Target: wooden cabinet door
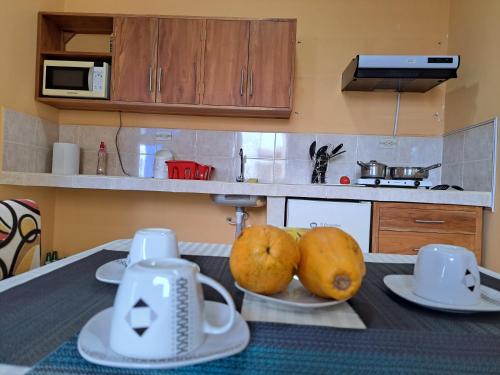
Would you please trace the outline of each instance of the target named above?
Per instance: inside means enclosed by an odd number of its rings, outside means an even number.
[[[157,91],[156,102],[175,104],[199,104],[198,92],[198,85],[200,78],[203,34],[205,21],[198,19],[165,18],[159,20],[158,68],[157,71]]]
[[[155,102],[155,93],[156,63],[158,28],[158,19],[147,17],[116,17],[114,20],[114,36],[113,53],[112,76],[112,100],[117,101],[144,102]]]
[[[246,79],[248,59],[248,55],[249,21],[229,20],[206,20],[206,43],[204,61],[204,90],[202,104],[211,105],[234,106],[246,106]]]
[[[291,107],[292,86],[294,70],[295,46],[295,37],[296,21],[284,21],[264,20],[262,21],[252,21],[250,26],[248,90],[248,96],[247,105],[261,107]]]

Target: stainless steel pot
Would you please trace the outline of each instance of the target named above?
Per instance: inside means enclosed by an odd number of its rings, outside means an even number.
[[[420,180],[425,179],[429,177],[429,170],[434,169],[441,167],[441,162],[427,167],[392,167],[388,168],[391,179],[401,179]]]
[[[368,164],[357,160],[357,164],[361,167],[361,178],[367,178],[384,179],[386,175],[387,166],[385,164],[377,162],[376,160],[371,160]]]

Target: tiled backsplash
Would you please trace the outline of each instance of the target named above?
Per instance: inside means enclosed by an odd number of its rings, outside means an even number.
[[[494,119],[475,126],[473,126],[445,136],[443,142],[443,155],[442,182],[445,184],[462,186],[465,190],[484,191],[493,191],[493,171],[495,159],[495,144],[497,129],[497,120]]]
[[[392,149],[385,148],[381,143],[387,137],[323,134],[267,133],[142,128],[122,128],[119,134],[118,143],[125,171],[131,175],[142,177],[152,177],[153,171],[154,153],[160,149],[167,148],[173,153],[176,159],[192,160],[215,167],[215,180],[234,181],[239,173],[239,148],[243,148],[245,156],[245,178],[258,178],[261,183],[292,183],[305,184],[310,182],[313,164],[310,159],[308,151],[311,143],[316,140],[318,145],[329,144],[335,145],[342,143],[346,152],[330,162],[327,177],[328,183],[338,183],[340,176],[346,175],[353,179],[359,177],[359,168],[355,161],[375,159],[393,165],[429,165],[440,161],[442,152],[442,137],[398,137],[398,142]],[[96,150],[101,140],[112,146],[108,148],[109,155],[108,166],[109,175],[122,175],[114,145],[114,137],[117,131],[116,127],[60,125],[60,142],[76,142],[82,149],[82,174],[94,174],[96,162]],[[440,183],[440,170],[434,170],[431,177],[434,184]]]
[[[45,173],[51,171],[52,157],[52,144],[58,141],[59,135],[59,125],[40,118],[32,116],[9,109],[4,109],[4,126],[3,169],[9,171],[32,172],[38,172]]]
[[[157,151],[166,148],[170,150],[178,160],[192,160],[215,167],[214,180],[234,181],[239,173],[239,148],[243,148],[245,156],[245,178],[258,178],[259,182],[309,184],[313,165],[308,153],[311,142],[316,141],[319,147],[325,144],[337,145],[342,143],[346,152],[330,161],[327,176],[327,183],[338,183],[340,176],[347,175],[353,180],[359,177],[360,170],[355,161],[377,160],[391,166],[426,166],[443,161],[444,168],[429,171],[432,184],[447,183],[462,185],[468,190],[490,190],[492,175],[492,125],[487,125],[444,137],[395,137],[396,143],[391,145],[392,138],[384,136],[329,134],[240,132],[151,128],[122,128],[119,133],[118,143],[124,169],[130,176],[153,177],[154,156]],[[85,174],[95,174],[97,162],[97,151],[100,141],[105,141],[108,153],[108,175],[122,175],[115,142],[118,127],[78,125],[57,125],[11,110],[6,110],[4,121],[5,127],[4,170],[17,171],[50,172],[51,154],[51,144],[56,141],[79,144],[81,151],[80,173]],[[470,168],[474,170],[464,178],[464,172]],[[454,172],[458,164],[458,173]]]

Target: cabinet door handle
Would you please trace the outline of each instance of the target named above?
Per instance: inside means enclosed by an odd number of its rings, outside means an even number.
[[[158,71],[157,89],[157,92],[160,93],[161,91],[161,87],[162,77],[163,71],[161,67],[160,67]]]
[[[249,82],[250,86],[249,93],[250,96],[253,96],[253,70],[251,70],[250,73],[250,78]]]
[[[244,82],[244,70],[242,67],[241,71],[240,80],[240,96],[243,96],[243,90],[244,86],[243,88]]]
[[[446,222],[443,220],[421,220],[417,219],[416,218],[415,223],[424,224],[443,224]]]
[[[152,68],[150,65],[149,70],[149,92],[152,92]]]
[[[415,248],[411,250],[414,250],[412,251],[417,253],[421,250],[419,248]]]

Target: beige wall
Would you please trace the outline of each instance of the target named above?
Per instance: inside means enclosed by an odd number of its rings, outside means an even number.
[[[500,57],[500,44],[498,40],[500,33],[500,25],[497,20],[500,13],[500,0],[481,0],[479,7],[478,2],[467,0],[451,0],[450,12],[449,47],[450,53],[456,53],[463,56],[458,79],[448,84],[446,95],[446,122],[445,130],[450,131],[489,119],[500,114],[500,72],[498,68]],[[486,211],[484,217],[484,230],[483,263],[489,268],[500,271],[500,212],[493,213]],[[500,189],[497,189],[496,198],[497,206],[500,201]],[[500,186],[500,177],[497,171],[497,186]],[[500,165],[500,155],[496,165]]]
[[[37,23],[37,14],[38,10],[57,11],[63,11],[64,0],[5,0],[1,2],[0,21],[1,28],[0,37],[0,48],[2,57],[0,59],[0,107],[7,107],[54,121],[58,122],[58,110],[51,107],[38,103],[34,100],[35,59],[36,53]],[[42,233],[42,249],[52,248],[55,219],[54,213],[55,207],[55,190],[7,186],[0,186],[0,199],[19,198],[27,198],[36,200],[41,207],[43,232]],[[3,137],[3,116],[0,116],[1,142]],[[3,155],[3,150],[0,154],[0,166]]]
[[[234,216],[234,209],[230,207],[217,206],[212,203],[208,195],[200,194],[191,194],[125,191],[102,191],[63,189],[59,189],[57,193],[56,217],[57,223],[54,241],[54,247],[64,255],[68,255],[95,246],[95,245],[120,238],[130,238],[139,227],[169,227],[176,231],[178,239],[186,241],[195,241],[217,243],[230,243],[234,237],[234,226],[225,224],[225,217]],[[250,209],[247,224],[265,223],[265,210],[259,209]]]
[[[311,0],[210,0],[142,0],[72,0],[65,2],[65,11],[86,12],[247,17],[277,17],[298,18],[296,72],[294,114],[290,120],[278,120],[127,114],[124,118],[125,126],[142,126],[226,130],[308,132],[331,132],[369,134],[391,134],[396,100],[395,93],[362,93],[358,92],[340,93],[340,75],[350,59],[359,53],[369,54],[384,53],[391,54],[445,53],[447,49],[447,36],[448,0]],[[403,94],[400,115],[400,134],[411,135],[431,135],[442,134],[443,127],[444,87],[441,86],[425,94]],[[62,123],[116,124],[118,116],[112,113],[93,113],[73,111],[61,111],[60,118]]]

